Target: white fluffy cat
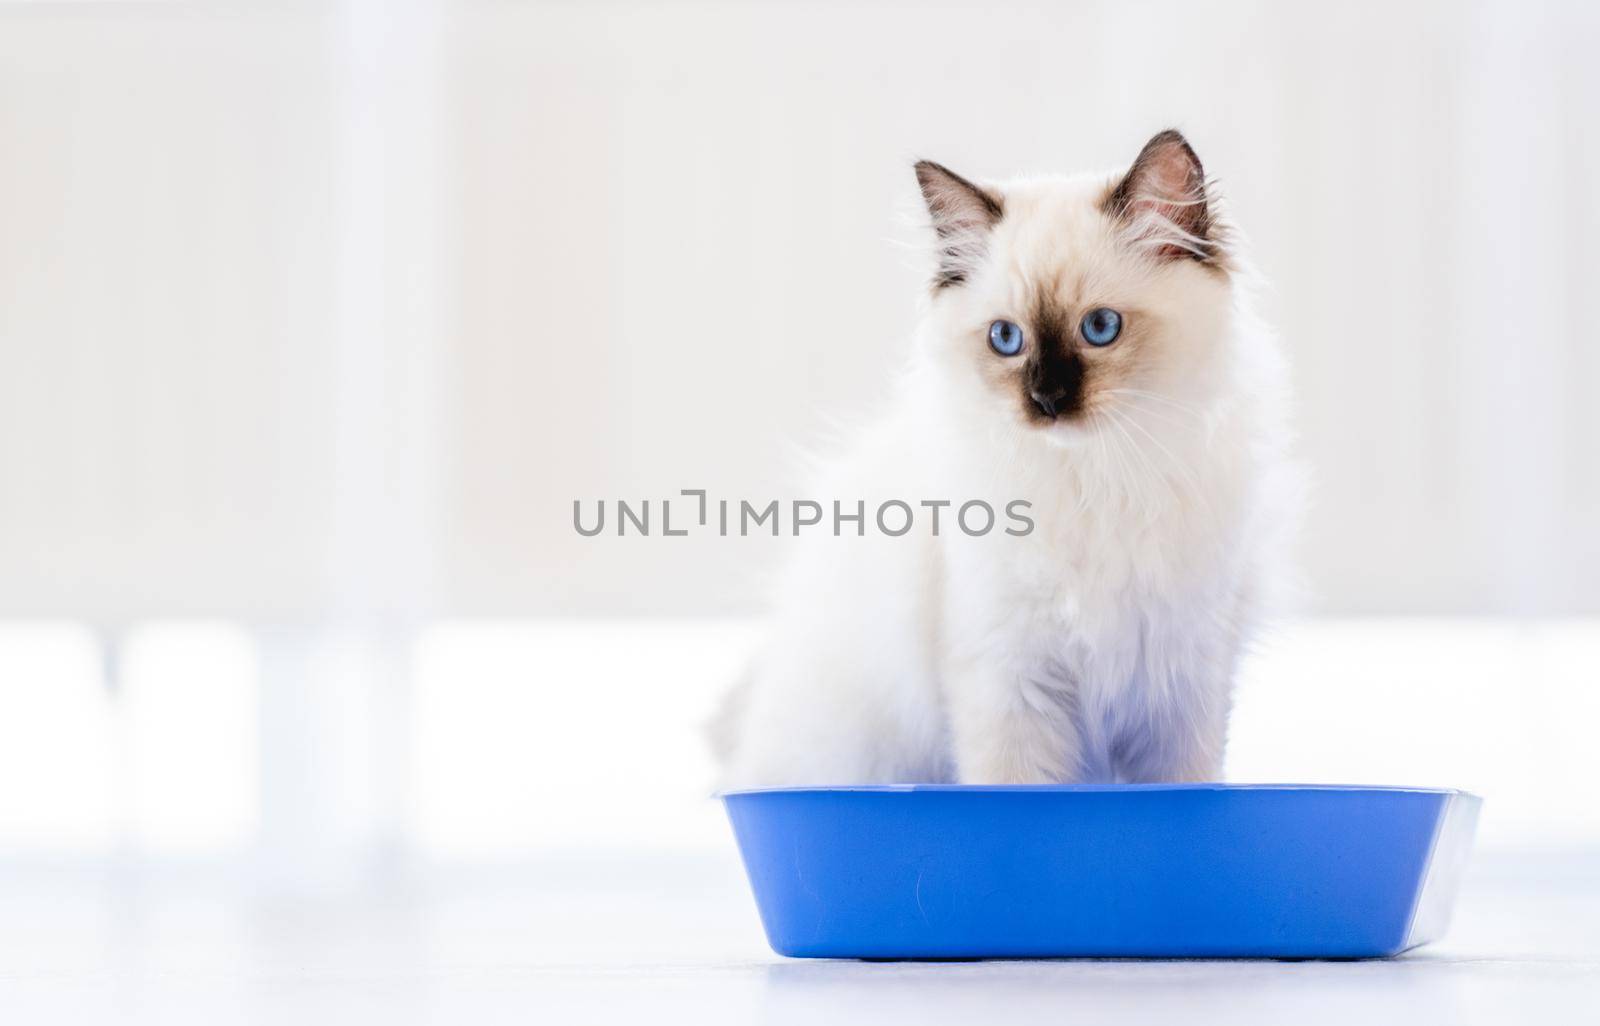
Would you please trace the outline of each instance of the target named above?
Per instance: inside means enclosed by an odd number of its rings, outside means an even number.
[[[886,413],[817,485],[816,498],[878,505],[897,498],[918,511],[915,529],[903,535],[817,532],[804,541],[780,590],[773,636],[713,726],[727,787],[912,782],[1004,783],[1194,781],[1220,778],[1235,669],[1268,604],[1298,490],[1285,455],[1284,372],[1274,338],[1251,312],[1242,261],[1193,150],[1179,133],[1155,135],[1125,174],[1036,179],[981,187],[929,161],[915,167],[938,241],[939,264],[911,362]],[[1032,532],[968,534],[954,522],[955,508],[977,498],[998,510],[1024,499]],[[937,535],[928,514],[943,512]]]

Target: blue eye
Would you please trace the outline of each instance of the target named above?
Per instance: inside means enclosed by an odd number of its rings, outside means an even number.
[[[1120,314],[1109,308],[1102,307],[1093,309],[1085,315],[1080,324],[1080,330],[1083,337],[1089,344],[1097,347],[1109,345],[1116,340],[1121,331],[1122,321]]]
[[[1002,356],[1015,356],[1021,351],[1023,344],[1023,331],[1016,323],[1003,320],[997,320],[991,324],[989,331],[989,341],[992,348]]]

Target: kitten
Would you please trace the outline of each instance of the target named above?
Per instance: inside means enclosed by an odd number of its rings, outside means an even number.
[[[903,536],[820,533],[805,540],[780,590],[773,636],[713,725],[727,787],[954,781],[977,784],[1215,780],[1220,777],[1234,676],[1242,652],[1268,607],[1298,489],[1285,452],[1285,375],[1274,339],[1251,312],[1242,256],[1191,147],[1177,131],[1152,137],[1127,172],[980,185],[926,160],[914,169],[936,236],[938,263],[911,364],[884,415],[816,488],[818,497],[880,501],[951,500],[936,536],[925,517]],[[952,521],[955,507],[970,499],[1029,502],[1032,532],[968,534]]]

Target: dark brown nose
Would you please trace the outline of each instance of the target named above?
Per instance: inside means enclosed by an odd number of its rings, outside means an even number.
[[[1023,408],[1027,416],[1039,423],[1049,423],[1074,414],[1080,403],[1084,381],[1084,367],[1070,347],[1070,342],[1048,333],[1041,333],[1037,340],[1037,346],[1025,368],[1022,382]]]
[[[1064,389],[1058,389],[1047,392],[1037,389],[1032,389],[1029,393],[1031,399],[1036,407],[1047,417],[1053,419],[1058,416],[1058,404],[1068,395]]]

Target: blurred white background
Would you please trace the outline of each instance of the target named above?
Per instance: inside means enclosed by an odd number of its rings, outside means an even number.
[[[1220,181],[1271,285],[1264,300],[1295,361],[1302,451],[1317,482],[1302,552],[1311,595],[1305,615],[1268,641],[1243,682],[1229,770],[1235,779],[1414,783],[1472,787],[1486,794],[1488,846],[1600,845],[1593,725],[1600,716],[1600,312],[1591,291],[1600,274],[1600,9],[1579,3],[579,4],[350,1],[324,4],[0,4],[0,857],[221,860],[287,883],[360,880],[414,860],[503,860],[565,852],[726,850],[697,726],[760,635],[761,581],[782,550],[775,539],[578,537],[573,500],[790,495],[793,451],[835,418],[870,412],[904,349],[923,278],[910,162],[927,155],[975,177],[1124,165],[1157,128],[1181,126]]]

